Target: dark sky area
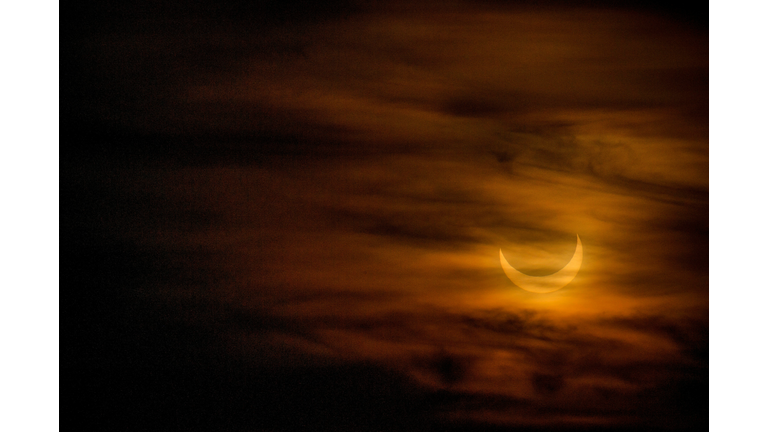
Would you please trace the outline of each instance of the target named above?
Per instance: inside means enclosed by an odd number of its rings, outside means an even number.
[[[708,428],[709,274],[708,4],[686,10],[659,2],[466,2],[219,2],[80,2],[68,7],[76,19],[61,21],[60,241],[61,245],[61,395],[76,402],[64,417],[85,430],[144,431],[561,431],[699,431]],[[512,266],[535,277],[553,273],[570,260],[578,234],[583,245],[583,265],[571,284],[547,295],[524,291],[507,279],[499,263],[499,248]]]

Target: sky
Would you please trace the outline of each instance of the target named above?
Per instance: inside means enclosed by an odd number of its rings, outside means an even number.
[[[168,2],[124,6],[84,5],[81,21],[64,24],[72,36],[61,44],[72,56],[62,87],[62,120],[78,139],[62,152],[61,197],[73,205],[61,211],[61,239],[73,247],[62,278],[72,282],[66,306],[74,343],[64,348],[62,366],[82,388],[82,417],[89,426],[114,430],[534,430],[702,430],[708,426],[709,340],[709,60],[706,10],[681,11],[655,4],[594,2],[576,8],[563,3],[447,2],[332,2],[321,8],[297,3]],[[558,291],[539,295],[514,286],[501,269],[499,249],[514,268],[537,277],[562,269],[574,253],[577,234],[583,244],[583,263],[574,281]]]

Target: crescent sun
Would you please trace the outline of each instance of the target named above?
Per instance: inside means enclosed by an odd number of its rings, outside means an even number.
[[[537,277],[524,274],[517,270],[508,263],[500,248],[500,260],[502,268],[509,279],[517,286],[527,291],[537,293],[549,293],[560,289],[569,284],[576,276],[581,267],[583,256],[582,244],[577,234],[577,243],[575,251],[570,261],[560,270],[550,275]]]

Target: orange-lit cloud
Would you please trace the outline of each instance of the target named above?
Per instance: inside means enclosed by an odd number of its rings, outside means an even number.
[[[269,27],[259,34],[211,33],[205,50],[228,46],[218,68],[198,70],[180,56],[165,65],[183,76],[153,76],[168,90],[123,109],[116,124],[134,134],[115,144],[118,161],[105,170],[96,159],[79,181],[102,193],[110,214],[95,219],[93,230],[152,254],[160,268],[138,282],[141,298],[168,305],[172,319],[211,330],[219,350],[256,368],[288,369],[368,364],[406,380],[407,393],[425,401],[427,416],[452,421],[542,427],[640,426],[681,428],[700,424],[707,389],[708,235],[707,42],[698,31],[668,18],[630,10],[501,8],[459,5],[448,11],[377,9],[348,17]],[[534,275],[552,273],[569,261],[577,233],[583,242],[583,265],[574,281],[559,291],[541,295],[520,290],[505,277],[499,262],[499,248],[514,267]],[[105,35],[101,47],[117,58],[173,49],[138,37],[131,43]],[[143,89],[150,70],[126,71],[114,78],[130,89],[134,72]],[[194,42],[176,41],[185,50]]]

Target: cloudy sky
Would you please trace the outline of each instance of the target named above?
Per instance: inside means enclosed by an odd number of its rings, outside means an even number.
[[[708,44],[706,11],[681,11],[628,3],[593,2],[587,7],[494,2],[338,3],[316,8],[297,3],[200,3],[180,5],[174,2],[116,7],[89,5],[62,48],[72,53],[71,74],[62,77],[62,122],[70,125],[78,140],[62,152],[61,196],[74,205],[61,213],[62,241],[73,245],[69,308],[75,343],[66,349],[61,365],[81,380],[87,421],[112,430],[640,430],[702,430],[708,423],[709,241]],[[512,266],[534,277],[553,273],[570,261],[579,235],[583,245],[583,264],[574,282],[551,294],[534,294],[512,284],[499,265],[499,248]]]

